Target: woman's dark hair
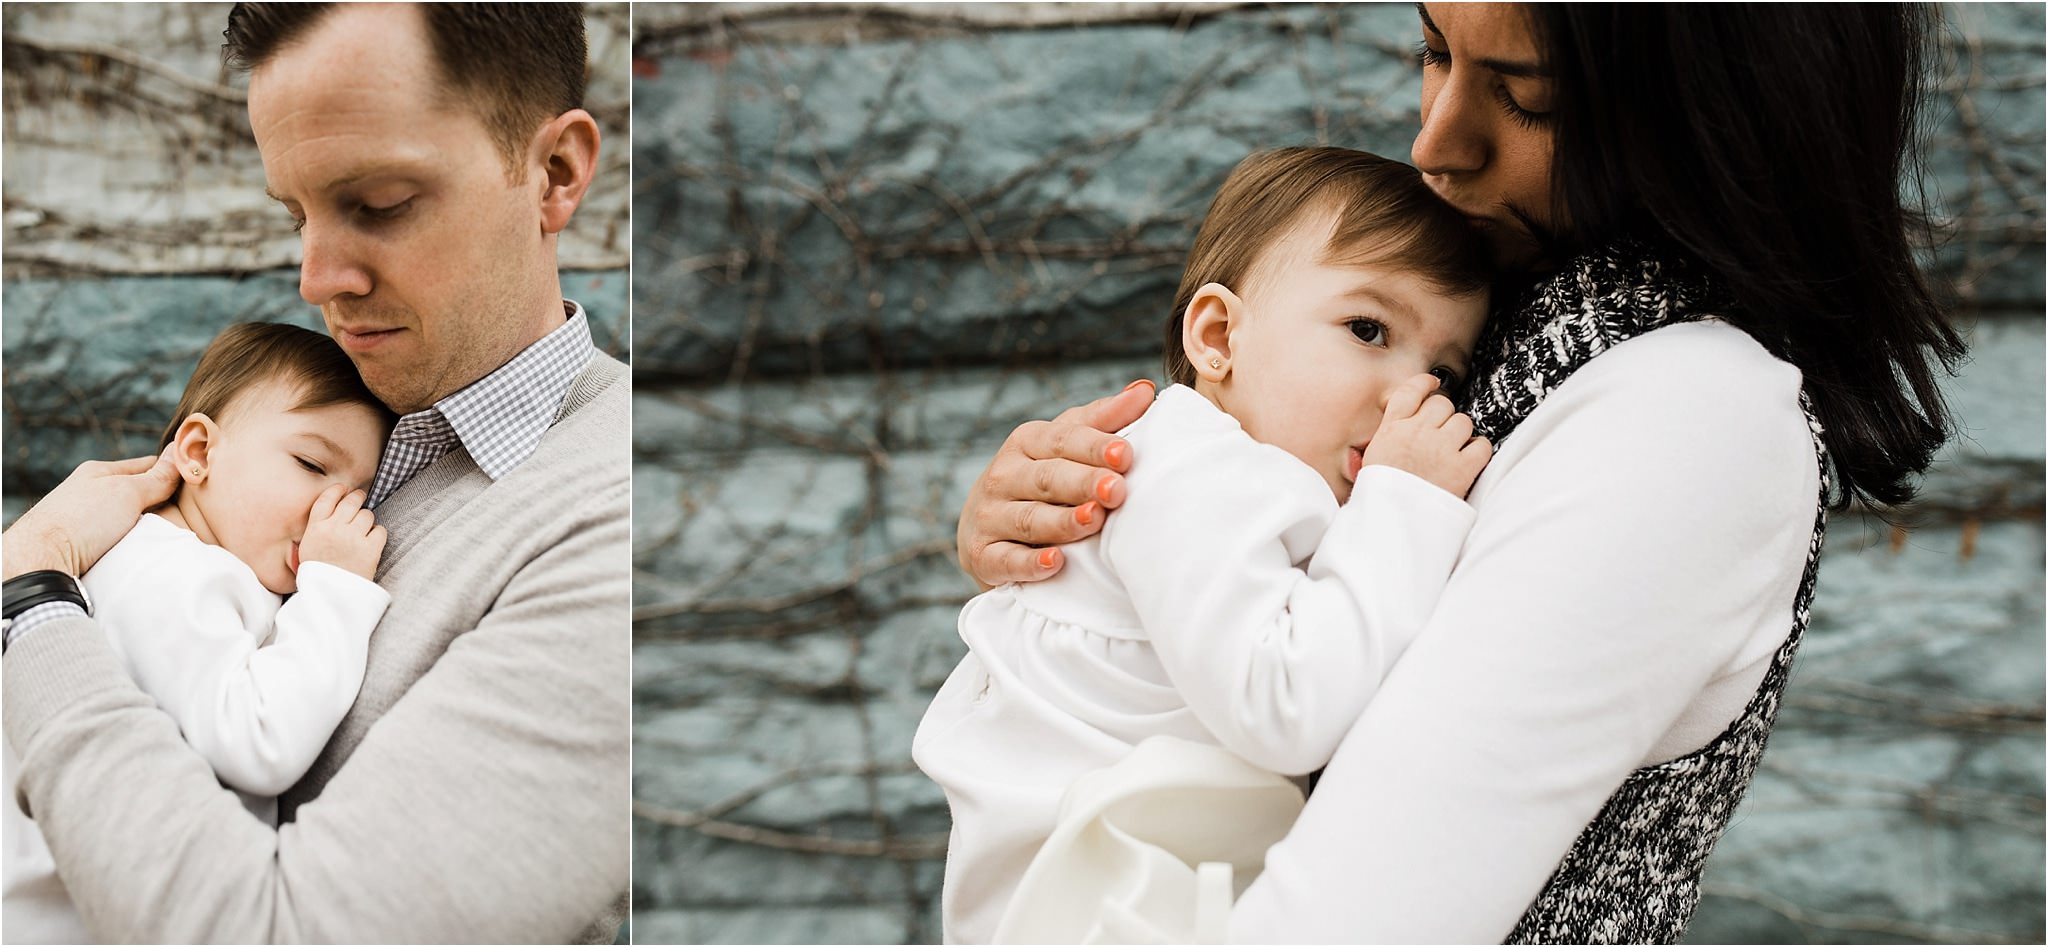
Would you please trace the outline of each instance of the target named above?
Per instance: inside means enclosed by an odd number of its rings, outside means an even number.
[[[1937,14],[1919,4],[1540,4],[1529,9],[1554,77],[1554,212],[1567,252],[1626,233],[1677,248],[1706,263],[1737,302],[1726,318],[1801,371],[1835,469],[1839,506],[1857,498],[1899,505],[1915,493],[1911,476],[1925,469],[1953,426],[1934,374],[1934,359],[1952,373],[1965,347],[1916,262],[1912,242],[1929,238],[1915,134]],[[1901,200],[1905,182],[1912,183],[1913,207]]]

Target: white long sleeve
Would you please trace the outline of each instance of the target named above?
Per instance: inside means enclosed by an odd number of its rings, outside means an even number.
[[[1278,448],[1255,443],[1228,417],[1186,387],[1168,387],[1144,424],[1169,426],[1134,438],[1138,458],[1129,478],[1130,501],[1104,525],[1102,548],[1171,681],[1194,714],[1225,748],[1264,768],[1291,776],[1321,768],[1433,609],[1474,517],[1463,499],[1401,470],[1376,465],[1362,469],[1350,501],[1340,509],[1319,474]]]
[[[282,604],[232,555],[159,518],[148,515],[136,529],[142,534],[107,556],[85,579],[101,622],[139,684],[178,725],[183,736],[226,785],[254,796],[278,796],[305,773],[353,702],[364,675],[369,638],[390,600],[377,584],[326,562],[303,562],[298,575],[299,591]]]
[[[1268,852],[1266,869],[1232,912],[1232,939],[1251,942],[1500,943],[1597,810],[1630,771],[1701,747],[1738,714],[1791,625],[1793,601],[1813,527],[1818,478],[1809,431],[1798,406],[1799,374],[1730,326],[1710,323],[1667,327],[1623,343],[1578,371],[1522,424],[1482,476],[1470,499],[1478,517],[1433,617],[1342,743],[1290,835]]]

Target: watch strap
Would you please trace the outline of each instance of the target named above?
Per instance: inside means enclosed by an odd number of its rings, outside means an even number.
[[[56,602],[70,602],[91,613],[89,601],[76,578],[58,570],[38,570],[0,582],[0,617],[12,619],[29,609],[38,605]]]

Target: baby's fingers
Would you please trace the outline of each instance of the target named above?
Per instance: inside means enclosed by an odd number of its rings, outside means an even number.
[[[366,497],[365,493],[358,489],[347,489],[346,493],[335,503],[331,515],[338,520],[345,523],[351,520],[362,510]]]
[[[341,484],[330,484],[319,494],[311,508],[309,516],[309,522],[318,522],[333,516],[343,497],[349,493],[349,488]]]
[[[1456,412],[1454,405],[1448,398],[1440,394],[1432,394],[1425,399],[1415,414],[1415,419],[1426,430],[1441,428]]]
[[[369,531],[366,536],[375,556],[380,557],[386,545],[388,534],[384,526],[374,526]]]
[[[1411,417],[1416,414],[1423,404],[1437,389],[1440,381],[1435,375],[1419,374],[1401,383],[1389,392],[1383,411],[1382,424]]]
[[[1472,437],[1474,430],[1473,423],[1468,415],[1461,413],[1454,413],[1441,425],[1441,429],[1444,433],[1447,440],[1454,445],[1463,445]]]

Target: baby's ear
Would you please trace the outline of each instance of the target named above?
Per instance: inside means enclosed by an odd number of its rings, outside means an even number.
[[[1232,291],[1218,283],[1211,282],[1200,287],[1191,299],[1182,321],[1182,347],[1198,379],[1218,385],[1229,375],[1231,354],[1230,334],[1235,325],[1244,316],[1244,303]]]
[[[210,449],[218,439],[218,425],[204,413],[194,412],[179,424],[170,446],[181,479],[188,484],[199,484],[205,480],[210,461]]]

